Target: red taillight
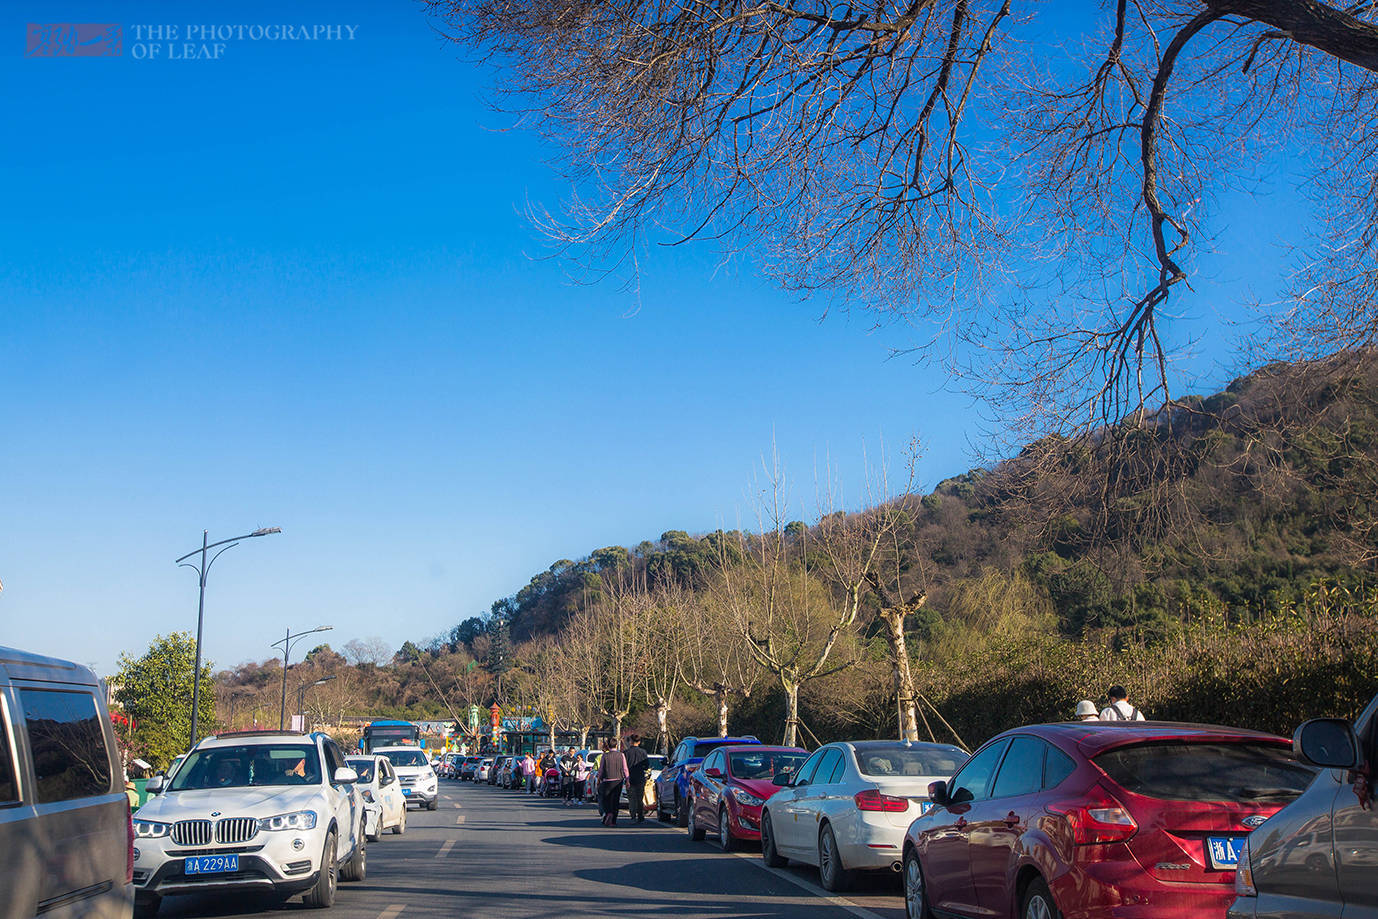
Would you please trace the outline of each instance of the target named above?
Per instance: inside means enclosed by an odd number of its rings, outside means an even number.
[[[126,797],[127,813],[127,818],[128,846],[127,851],[126,884],[133,884],[135,836],[135,832],[132,818],[133,808]]]
[[[1082,800],[1051,803],[1046,807],[1049,812],[1063,816],[1073,829],[1074,841],[1076,845],[1089,845],[1122,842],[1133,836],[1137,831],[1137,824],[1127,810],[1115,799],[1098,786],[1093,786]]]
[[[905,812],[909,806],[908,798],[890,796],[882,793],[877,789],[872,788],[861,791],[854,795],[854,801],[857,808],[862,811],[883,812]]]

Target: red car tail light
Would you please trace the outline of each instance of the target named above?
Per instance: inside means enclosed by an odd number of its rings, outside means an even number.
[[[1075,845],[1091,845],[1121,842],[1129,839],[1137,832],[1138,826],[1127,810],[1115,799],[1098,786],[1093,786],[1081,800],[1058,802],[1047,805],[1047,811],[1064,817],[1073,829]]]
[[[883,812],[905,812],[909,806],[909,801],[905,798],[886,795],[874,788],[864,790],[854,795],[854,801],[857,808],[862,811]]]

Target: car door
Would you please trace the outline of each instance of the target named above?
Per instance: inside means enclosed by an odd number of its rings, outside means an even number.
[[[383,810],[382,823],[386,828],[400,823],[401,811],[404,806],[399,789],[399,784],[388,760],[384,757],[375,757],[377,796]]]
[[[967,814],[968,858],[976,903],[986,914],[1004,919],[1010,915],[1014,905],[1014,894],[1010,888],[1014,880],[1013,861],[1019,838],[1039,811],[1047,744],[1039,738],[1027,735],[1016,735],[1011,740],[994,779],[990,795],[985,800],[975,801]]]
[[[1350,785],[1346,785],[1335,799],[1333,814],[1334,842],[1334,855],[1340,892],[1344,900],[1343,919],[1378,919],[1378,807],[1371,800],[1367,807],[1361,806]],[[1356,725],[1363,758],[1368,767],[1371,786],[1378,783],[1378,697],[1374,698]]]
[[[797,854],[802,837],[798,823],[799,807],[797,802],[811,792],[810,785],[826,750],[820,749],[809,758],[799,770],[791,784],[770,798],[767,805],[772,817],[772,829],[777,850],[784,854]]]
[[[794,843],[799,858],[811,864],[818,864],[818,826],[830,792],[833,788],[832,780],[841,763],[841,753],[836,747],[825,747],[820,750],[822,755],[816,770],[809,783],[793,801],[791,826]]]
[[[700,769],[695,772],[692,779],[695,787],[694,805],[698,826],[706,828],[717,826],[717,811],[725,782],[725,777],[715,778],[707,774],[710,768],[725,774],[726,770],[725,758],[721,751],[713,751],[703,762]]]
[[[682,767],[680,765],[686,757],[685,748],[686,744],[681,741],[671,756],[657,783],[657,796],[663,808],[668,811],[673,810],[675,799],[675,783]]]
[[[1000,738],[977,752],[949,782],[949,799],[946,804],[934,806],[941,813],[936,817],[930,812],[930,824],[935,828],[925,831],[921,843],[921,865],[931,901],[936,908],[965,915],[975,915],[979,909],[969,863],[969,816],[975,805],[989,797],[996,769],[1009,744],[1008,738]]]
[[[325,760],[325,772],[322,779],[329,806],[335,817],[339,832],[337,842],[337,855],[342,858],[352,853],[356,845],[361,844],[360,826],[361,818],[357,792],[352,784],[341,784],[334,781],[336,770],[347,767],[343,755],[332,741],[324,740],[321,745]]]

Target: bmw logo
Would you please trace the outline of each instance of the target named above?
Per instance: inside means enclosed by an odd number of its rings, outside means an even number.
[[[1242,825],[1251,829],[1257,827],[1266,821],[1268,817],[1258,814],[1246,817],[1241,821]]]
[[[210,815],[212,817],[217,817],[221,815],[221,812],[211,812]]]

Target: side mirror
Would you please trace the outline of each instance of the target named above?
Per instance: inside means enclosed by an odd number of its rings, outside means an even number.
[[[723,777],[723,773],[720,769],[713,767],[705,770],[705,775],[711,778],[719,779]]]
[[[167,783],[167,779],[164,774],[160,773],[150,779],[147,784],[146,788],[148,795],[155,795],[160,794],[166,789]]]
[[[946,781],[937,781],[929,784],[928,789],[930,800],[936,805],[942,806],[949,803],[949,794]]]
[[[791,773],[782,773],[775,776],[772,781],[772,784],[779,787],[788,787],[792,784],[793,774]]]
[[[1312,719],[1299,726],[1293,736],[1293,749],[1303,761],[1320,767],[1350,769],[1355,768],[1359,761],[1359,743],[1349,722],[1341,719]]]
[[[333,775],[333,782],[336,784],[352,784],[358,782],[358,774],[354,769],[347,767],[341,767],[336,769]]]

